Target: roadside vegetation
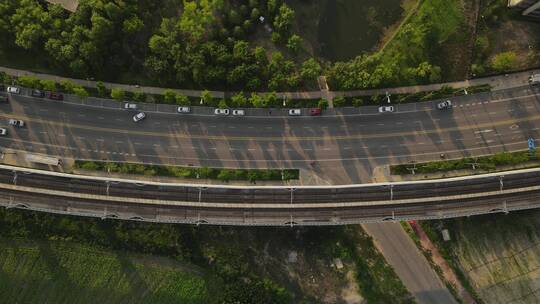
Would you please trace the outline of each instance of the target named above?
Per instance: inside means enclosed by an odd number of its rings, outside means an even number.
[[[534,167],[538,166],[538,163],[534,163],[540,159],[540,152],[532,153],[528,151],[520,151],[516,152],[503,152],[488,156],[463,158],[461,159],[436,161],[421,163],[415,163],[395,165],[390,166],[390,170],[391,174],[402,175],[412,174],[413,169],[416,174],[422,174],[446,172],[457,170],[472,170],[474,165],[474,170],[487,171],[496,171],[506,166],[511,166]]]
[[[74,164],[73,168],[93,171],[98,171],[114,173],[143,175],[148,176],[160,176],[199,179],[212,179],[224,181],[239,180],[243,180],[252,182],[261,181],[286,181],[299,179],[299,170],[295,169],[229,169],[201,167],[202,168],[192,167],[164,166],[158,165],[149,165],[133,163],[100,162],[92,161],[84,161],[76,160]]]
[[[359,226],[312,228],[244,228],[178,225],[106,220],[13,210],[0,209],[0,271],[3,275],[0,281],[9,280],[8,284],[0,284],[0,294],[8,297],[15,303],[39,297],[40,302],[53,302],[65,291],[65,298],[78,303],[89,303],[95,300],[141,303],[151,299],[155,303],[253,303],[269,304],[292,303],[344,303],[345,298],[364,303],[413,303],[411,296],[374,246],[372,241]],[[84,289],[88,285],[96,287]]]

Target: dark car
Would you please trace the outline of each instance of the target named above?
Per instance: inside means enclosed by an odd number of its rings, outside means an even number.
[[[312,108],[309,110],[309,114],[312,116],[318,116],[322,114],[322,112],[320,108]]]
[[[31,95],[32,97],[36,97],[41,98],[45,97],[45,92],[44,92],[40,90],[34,89],[33,91],[32,89]]]
[[[0,84],[0,91],[5,91],[6,89],[4,85],[2,84]]]
[[[0,95],[0,103],[4,103],[9,102],[8,97],[6,96]]]
[[[49,99],[55,100],[59,100],[59,101],[63,100],[63,94],[61,93],[54,92],[50,92],[48,96]]]

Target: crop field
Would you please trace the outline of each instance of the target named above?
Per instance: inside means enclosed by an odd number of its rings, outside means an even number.
[[[540,299],[540,228],[540,210],[529,210],[505,215],[489,215],[443,221],[424,222],[423,226],[427,227],[430,233],[430,237],[436,241],[449,262],[461,273],[465,283],[469,285],[482,301],[487,304],[501,304],[538,303]],[[440,228],[445,228],[449,230],[452,240],[448,242],[442,242],[440,238]]]
[[[57,242],[31,242],[0,239],[0,298],[3,303],[171,303],[208,303],[208,283],[205,277],[198,269],[182,265],[170,259],[142,256],[134,256],[77,245],[73,245]]]

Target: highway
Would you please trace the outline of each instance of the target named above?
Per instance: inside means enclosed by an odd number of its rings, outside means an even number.
[[[5,148],[83,159],[125,161],[146,163],[239,168],[300,168],[306,174],[312,174],[327,184],[349,184],[370,182],[373,168],[387,164],[438,159],[441,152],[451,158],[525,149],[527,137],[538,137],[540,126],[540,112],[538,91],[526,86],[487,94],[469,95],[453,99],[454,109],[447,111],[435,110],[435,102],[397,105],[397,112],[379,114],[376,107],[365,107],[360,110],[348,109],[335,115],[288,117],[275,110],[272,115],[249,110],[246,117],[216,117],[207,113],[185,115],[170,113],[148,113],[148,118],[140,123],[133,123],[131,111],[93,107],[13,95],[9,103],[0,105],[0,126],[7,123],[8,118],[24,119],[28,127],[23,129],[10,129],[10,136],[0,138],[0,145]]]

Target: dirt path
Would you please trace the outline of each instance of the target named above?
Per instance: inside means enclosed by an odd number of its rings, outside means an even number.
[[[427,235],[423,230],[420,225],[415,222],[409,222],[412,228],[418,237],[421,245],[424,250],[431,252],[431,256],[433,263],[437,265],[442,271],[443,276],[444,280],[448,282],[454,286],[463,302],[469,304],[476,304],[476,302],[470,293],[464,288],[454,272],[443,257],[442,257],[437,248],[431,241]]]

